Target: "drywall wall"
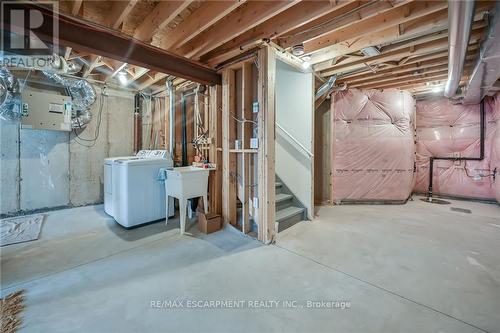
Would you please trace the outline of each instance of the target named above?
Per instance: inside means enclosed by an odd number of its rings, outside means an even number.
[[[313,73],[303,73],[287,64],[277,60],[276,77],[276,139],[275,166],[276,174],[293,193],[296,197],[307,209],[309,218],[312,218],[313,210],[313,162],[308,155],[285,131],[292,135],[299,143],[311,153],[313,149]]]
[[[40,130],[19,129],[19,125],[0,121],[1,183],[0,214],[14,214],[20,211],[26,211],[63,206],[77,206],[102,202],[103,198],[103,159],[109,156],[127,156],[132,154],[133,146],[133,94],[117,90],[107,89],[106,94],[101,101],[101,88],[96,86],[97,98],[91,109],[93,119],[79,135],[80,139],[76,138],[74,133]],[[103,110],[99,127],[99,110]],[[96,142],[86,140],[92,139],[97,136]]]

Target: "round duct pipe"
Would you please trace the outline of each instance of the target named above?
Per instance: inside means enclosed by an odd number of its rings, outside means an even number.
[[[451,98],[455,96],[462,76],[465,59],[470,36],[474,13],[474,1],[472,0],[459,1],[453,0],[448,0],[448,43],[449,47],[448,52],[448,79],[445,86],[444,96]]]

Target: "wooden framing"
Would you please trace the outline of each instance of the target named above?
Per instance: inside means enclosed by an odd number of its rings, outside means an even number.
[[[447,49],[448,1],[414,0],[368,1],[362,0],[310,1],[285,0],[193,1],[173,1],[147,2],[143,0],[114,1],[111,6],[101,6],[96,2],[79,0],[70,2],[60,2],[61,16],[76,16],[122,32],[123,36],[132,36],[144,42],[183,57],[198,60],[212,68],[219,69],[227,64],[254,52],[265,43],[275,43],[288,53],[292,46],[302,44],[316,72],[323,78],[340,74],[346,79],[346,73],[354,77],[360,73],[369,73],[392,68],[396,71],[411,68],[406,66],[414,60],[439,51],[443,52]],[[484,14],[493,8],[495,2],[480,0],[475,2],[475,13],[473,30],[476,34],[469,45],[473,45],[484,36],[487,24]],[[93,49],[86,49],[80,45],[65,43],[64,33],[69,29],[62,28],[63,53],[67,59],[96,55],[103,57],[103,61],[112,56]],[[118,57],[122,64],[127,63],[126,68],[135,65],[152,71],[177,76],[179,73],[162,69],[158,66],[148,65],[142,60],[138,62]],[[84,68],[81,73],[99,79],[103,71],[107,81],[114,77],[97,62],[97,66]],[[154,92],[162,86],[166,76],[156,82],[146,81],[131,86]],[[364,56],[361,52],[364,48],[375,46],[382,54],[378,56]],[[129,84],[139,79],[131,73],[127,80]],[[213,84],[214,78],[208,80],[205,73],[203,84]],[[403,75],[392,76],[404,83]],[[133,44],[126,49],[134,50],[138,47]],[[115,72],[120,65],[111,68],[111,73]],[[349,81],[336,79],[351,86]],[[83,35],[72,32],[73,37]],[[170,66],[171,70],[180,66]],[[215,80],[220,85],[220,77]],[[192,76],[186,79],[195,81]],[[476,51],[471,57],[478,56]],[[171,64],[167,60],[162,64]]]
[[[275,80],[276,60],[275,51],[269,46],[259,49],[258,56],[258,96],[259,110],[258,117],[259,139],[258,166],[258,187],[259,199],[258,203],[259,211],[259,230],[258,239],[266,244],[274,242],[276,233],[275,216]]]
[[[236,9],[222,20],[218,22],[211,27],[199,34],[189,42],[181,47],[176,49],[176,53],[187,57],[196,59],[242,33],[269,19],[297,3],[297,0],[290,1],[249,1]]]
[[[222,88],[220,85],[217,85],[209,87],[209,136],[210,140],[209,161],[216,164],[216,170],[211,172],[209,178],[209,211],[214,212],[218,214],[222,214],[222,132]]]
[[[241,124],[242,128],[242,149],[250,148],[250,139],[252,136],[252,123],[248,121],[253,119],[253,115],[252,111],[253,105],[253,93],[252,70],[252,63],[244,62],[242,69],[242,94],[241,101],[242,119],[245,121]],[[250,197],[251,178],[250,173],[252,169],[250,165],[251,157],[248,153],[242,153],[242,187],[243,191],[242,200],[242,231],[247,234],[250,230],[250,224],[249,217],[251,208],[250,206],[251,202]]]
[[[237,225],[236,194],[237,179],[236,174],[236,155],[231,153],[230,150],[236,138],[236,129],[233,118],[235,114],[236,105],[235,78],[235,72],[231,69],[225,69],[222,73],[222,162],[223,166],[222,177],[222,216],[225,223],[229,223],[235,226]]]

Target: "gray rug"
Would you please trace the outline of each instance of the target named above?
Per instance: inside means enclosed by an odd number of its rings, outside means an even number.
[[[9,218],[0,220],[0,246],[4,246],[17,243],[26,242],[38,239],[44,218],[45,214],[37,214],[39,215],[34,215]]]

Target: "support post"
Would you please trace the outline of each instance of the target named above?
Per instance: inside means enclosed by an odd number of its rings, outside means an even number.
[[[221,125],[222,115],[222,106],[221,102],[222,98],[222,87],[219,85],[209,87],[209,100],[210,98],[209,107],[209,137],[211,138],[209,154],[209,161],[216,164],[217,168],[215,171],[210,172],[209,181],[209,211],[219,214],[222,214],[222,153],[219,149],[222,143],[221,141],[222,133]]]
[[[235,72],[231,69],[225,69],[222,73],[222,160],[223,164],[222,203],[222,216],[225,223],[229,223],[235,226],[237,225],[236,199],[237,195],[236,190],[237,183],[236,172],[236,155],[230,152],[231,147],[234,143],[236,136],[233,116],[236,108],[235,89]]]
[[[259,106],[258,121],[259,139],[258,162],[258,190],[259,222],[258,239],[266,244],[274,242],[276,233],[275,212],[275,82],[276,60],[274,50],[267,46],[259,50],[258,55],[258,98]]]

